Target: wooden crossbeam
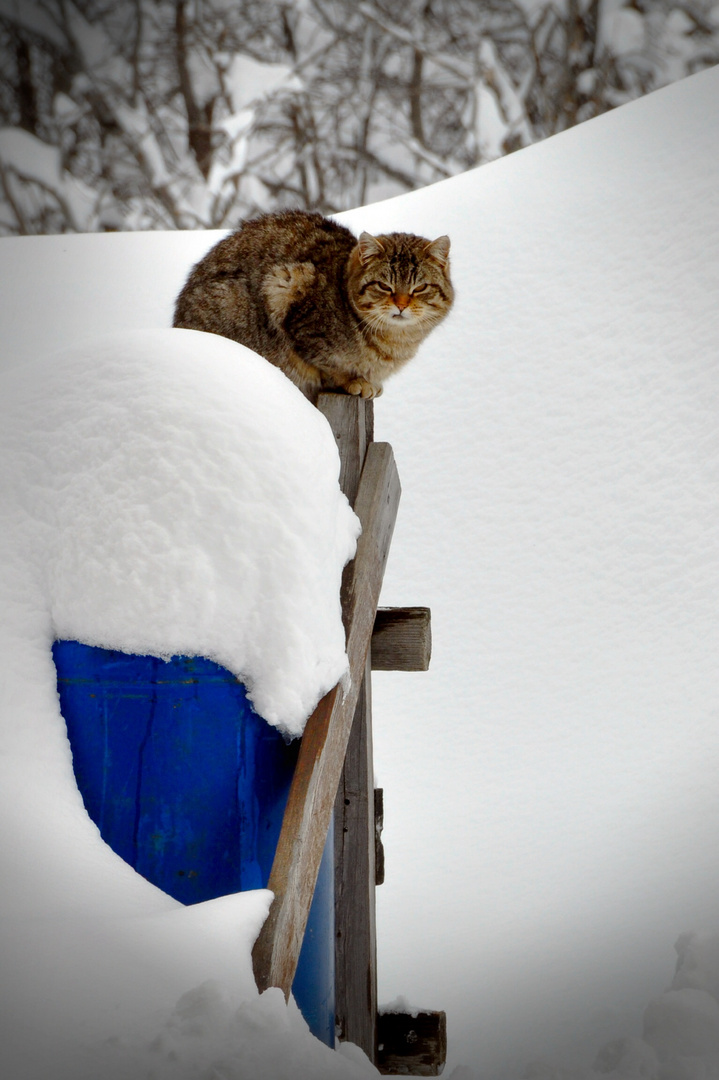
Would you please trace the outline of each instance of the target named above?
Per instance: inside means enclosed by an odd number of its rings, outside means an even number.
[[[383,1013],[378,1016],[378,1048],[377,1065],[379,1073],[396,1076],[440,1076],[446,1061],[447,1047],[446,1013],[420,1011],[416,1013]]]
[[[363,526],[355,558],[344,572],[341,595],[351,682],[345,689],[339,684],[322,699],[306,724],[268,886],[275,895],[270,911],[253,950],[253,966],[258,989],[279,986],[288,998],[292,986],[355,711],[366,666],[377,606],[400,497],[400,484],[391,447],[384,443],[369,443],[361,473],[354,508]]]
[[[430,609],[425,607],[404,607],[402,608],[379,608],[376,615],[371,647],[372,670],[397,671],[428,671],[431,655],[431,616]]]

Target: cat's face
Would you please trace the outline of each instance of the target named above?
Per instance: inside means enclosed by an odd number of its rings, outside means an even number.
[[[363,232],[350,258],[348,284],[350,299],[356,311],[368,328],[385,335],[426,333],[449,312],[454,296],[449,274],[448,258],[450,243],[449,238],[444,236],[432,241],[409,234],[397,233],[375,237]]]

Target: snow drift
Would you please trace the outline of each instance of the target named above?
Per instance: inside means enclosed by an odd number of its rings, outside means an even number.
[[[250,961],[250,949],[268,910],[271,894],[260,890],[184,908],[141,878],[105,845],[84,811],[75,783],[49,649],[54,638],[66,638],[129,652],[208,656],[245,680],[257,711],[287,734],[297,734],[317,701],[347,670],[339,595],[341,570],[353,553],[360,525],[338,485],[339,457],[327,422],[278,371],[236,343],[198,332],[160,329],[122,333],[55,354],[0,375],[0,581],[2,698],[0,702],[2,949],[0,1068],[7,1080],[50,1075],[56,1080],[84,1077],[196,1076],[221,1056],[242,1054],[226,1075],[250,1078],[260,1066],[277,1077],[303,1075],[302,1054],[313,1077],[338,1067],[339,1059],[311,1037],[296,1008],[288,1013],[279,991],[259,1004]]]
[[[49,612],[46,634],[141,654],[206,656],[224,665],[245,681],[257,712],[290,735],[298,735],[317,700],[347,672],[339,597],[341,569],[353,554],[359,525],[338,485],[339,460],[329,426],[278,371],[236,343],[194,331],[160,330],[124,334],[65,352],[3,377],[3,511],[10,551],[4,551],[4,573],[14,579],[32,570]]]

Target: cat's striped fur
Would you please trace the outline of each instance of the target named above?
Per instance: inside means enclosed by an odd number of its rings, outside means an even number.
[[[174,326],[217,333],[247,345],[281,369],[313,401],[322,389],[339,390],[369,398],[380,394],[385,379],[411,359],[426,336],[449,312],[454,296],[449,274],[449,239],[445,235],[433,241],[406,233],[372,236],[363,232],[358,240],[347,228],[316,213],[289,210],[246,221],[238,231],[219,242],[193,269],[176,302]]]

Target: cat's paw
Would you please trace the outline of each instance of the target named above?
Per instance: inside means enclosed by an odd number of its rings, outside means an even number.
[[[358,376],[348,382],[345,388],[348,393],[354,396],[359,396],[364,399],[378,397],[382,392],[382,387],[374,385],[362,377]]]

